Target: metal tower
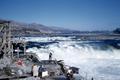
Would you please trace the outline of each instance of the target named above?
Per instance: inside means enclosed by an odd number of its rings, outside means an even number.
[[[9,24],[10,24],[10,21],[0,21],[0,54],[4,54],[4,56],[11,57],[12,55],[12,49],[11,40],[12,42],[11,37],[11,28]]]

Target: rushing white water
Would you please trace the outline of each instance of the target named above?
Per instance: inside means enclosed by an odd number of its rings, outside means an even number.
[[[71,37],[23,37],[19,38],[14,38],[14,40],[19,40],[17,39],[22,40],[28,41],[41,42],[48,42],[58,40],[71,40]]]
[[[50,50],[53,54],[53,58],[59,60],[64,60],[65,64],[72,66],[76,66],[80,68],[80,74],[83,76],[87,76],[89,78],[94,77],[95,80],[120,80],[120,76],[119,78],[120,72],[120,50],[112,47],[107,47],[107,49],[103,50],[98,47],[99,45],[92,46],[89,44],[82,44],[86,42],[82,41],[73,41],[73,40],[69,38],[71,37],[67,38],[59,37],[55,38],[55,36],[53,39],[49,37],[50,38],[43,38],[47,41],[51,40],[53,41],[57,39],[58,40],[63,40],[64,38],[64,41],[59,41],[59,43],[50,44],[46,46],[46,49],[42,48],[33,47],[28,49],[27,52],[32,52],[37,54],[40,58],[41,59],[48,59],[49,52]],[[39,39],[37,38],[38,40],[36,41],[40,42]],[[34,42],[35,41],[34,38],[32,38]],[[26,39],[27,41],[31,39]],[[85,41],[88,42],[90,41]]]

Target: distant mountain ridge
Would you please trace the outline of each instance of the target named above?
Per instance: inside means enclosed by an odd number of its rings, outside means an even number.
[[[86,35],[90,34],[88,35],[93,34],[120,34],[120,28],[117,29],[112,32],[113,31],[82,31],[72,30],[66,29],[59,27],[52,26],[50,27],[51,26],[46,26],[42,24],[32,23],[17,22],[17,21],[10,20],[11,29],[13,37],[14,36],[35,36],[50,35],[62,35],[66,34],[75,35],[82,35],[86,34],[84,35],[88,34]],[[0,19],[0,23],[4,21],[9,21],[7,20]]]
[[[34,23],[29,23],[31,24],[25,23],[14,21],[11,20],[10,23],[10,25],[12,25],[11,31],[12,29],[12,34],[15,36],[38,36],[44,34],[42,35],[47,34],[57,34],[61,33],[72,32],[72,30],[62,28],[56,27],[51,27],[40,24]],[[8,21],[6,20],[4,20],[0,19],[0,22],[4,21]]]

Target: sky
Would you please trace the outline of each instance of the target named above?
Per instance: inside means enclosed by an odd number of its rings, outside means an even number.
[[[71,29],[84,31],[103,30],[112,30],[116,28],[120,27],[120,0],[0,0],[0,19],[4,19],[13,20],[21,22],[30,23],[39,23],[48,26],[53,26],[62,27],[67,29]]]

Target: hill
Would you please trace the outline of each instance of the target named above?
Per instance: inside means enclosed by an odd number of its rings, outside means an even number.
[[[10,23],[12,34],[12,35],[17,36],[37,36],[44,35],[55,34],[68,33],[73,31],[71,30],[70,30],[58,27],[51,27],[40,24],[34,23],[26,23],[14,21],[11,20]],[[8,21],[6,20],[4,20],[0,19],[0,22],[4,21]]]

